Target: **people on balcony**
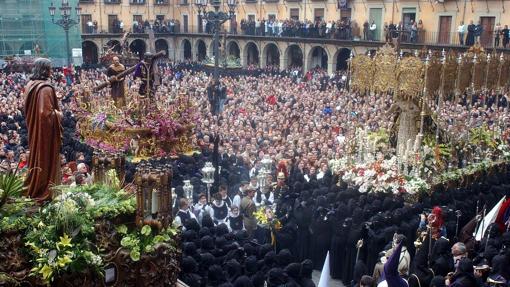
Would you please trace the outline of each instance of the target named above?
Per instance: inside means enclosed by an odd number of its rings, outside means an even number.
[[[509,42],[510,36],[510,31],[507,24],[506,26],[505,24],[504,29],[501,30],[501,33],[503,37],[503,48],[507,48]]]
[[[497,23],[494,30],[494,47],[497,48],[500,46],[500,41],[501,31],[502,29],[500,23]]]
[[[475,25],[474,25],[472,20],[471,19],[470,23],[467,28],[468,33],[467,34],[466,42],[465,42],[467,46],[471,46],[474,45],[475,41]]]
[[[459,41],[460,45],[464,45],[465,30],[466,30],[465,26],[463,21],[461,21],[457,29],[458,34],[459,38]]]

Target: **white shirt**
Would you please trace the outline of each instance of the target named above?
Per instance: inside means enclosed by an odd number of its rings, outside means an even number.
[[[179,215],[177,215],[174,220],[173,223],[174,226],[177,227],[184,225]],[[191,219],[195,219],[196,221],[196,217],[195,214],[188,209],[183,210],[181,209],[178,211],[187,212],[189,214]]]
[[[232,206],[238,206],[236,207],[240,208],[241,200],[241,196],[238,194],[236,194],[233,199],[232,202]]]
[[[372,31],[376,30],[377,27],[375,23],[374,23],[370,26],[370,30]]]
[[[459,25],[458,28],[457,32],[462,33],[466,32],[465,31],[465,26],[463,25]]]
[[[203,206],[202,204],[199,203],[195,204],[193,208],[193,212],[196,220],[197,218],[200,225],[202,224],[202,220],[205,214],[213,215],[213,211],[211,207],[209,205]]]

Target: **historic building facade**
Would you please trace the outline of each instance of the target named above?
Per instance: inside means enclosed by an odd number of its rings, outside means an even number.
[[[341,68],[352,49],[354,54],[373,49],[386,39],[385,26],[393,23],[407,28],[413,21],[419,23],[419,39],[407,45],[407,49],[417,49],[424,45],[428,47],[438,45],[450,46],[459,44],[458,26],[463,22],[467,34],[467,26],[470,21],[479,22],[484,27],[480,42],[489,48],[494,42],[495,29],[499,23],[503,26],[510,23],[510,11],[506,11],[506,7],[510,7],[510,1],[444,0],[398,1],[350,0],[240,0],[236,9],[237,35],[228,35],[225,42],[227,54],[238,55],[243,65],[260,65],[279,64],[282,68],[299,62],[306,68],[322,66],[330,71]],[[133,31],[128,40],[130,49],[139,53],[145,51],[148,46],[148,36],[143,31],[143,25],[153,24],[155,19],[171,31],[162,33],[156,33],[156,49],[167,49],[170,58],[178,60],[187,59],[200,60],[212,54],[212,36],[203,33],[205,23],[199,19],[195,5],[189,0],[81,0],[82,14],[82,31],[84,62],[95,63],[109,41],[119,41],[122,36],[122,31]],[[330,39],[308,39],[287,37],[251,36],[241,35],[240,22],[250,20],[275,19],[284,20],[293,18],[301,21],[322,19],[327,22],[350,19],[353,41]],[[367,40],[365,20],[375,27]],[[226,22],[223,27],[226,31],[231,32],[231,22]]]

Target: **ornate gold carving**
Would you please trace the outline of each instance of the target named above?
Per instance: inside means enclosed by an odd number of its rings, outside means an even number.
[[[432,55],[429,60],[429,65],[427,71],[427,77],[426,88],[427,96],[432,95],[437,93],[439,89],[441,81],[440,82],[441,68],[441,64],[438,58],[434,55]]]
[[[500,64],[499,57],[496,53],[493,53],[489,56],[491,56],[490,61],[487,65],[486,68],[486,88],[489,89],[495,89],[498,81],[499,65]]]
[[[443,93],[445,96],[454,94],[455,88],[455,83],[457,76],[457,65],[458,67],[456,55],[451,51],[447,54],[444,68]]]
[[[468,57],[463,57],[460,66],[459,73],[459,77],[457,90],[461,93],[465,93],[466,89],[470,87],[471,83],[472,64],[472,57],[466,56]]]
[[[475,61],[474,64],[474,71],[472,76],[472,80],[474,91],[477,92],[481,91],[483,89],[485,82],[486,74],[487,56],[485,53],[481,53],[477,55],[476,63]]]
[[[352,81],[351,85],[353,89],[362,92],[362,93],[370,91],[373,79],[374,68],[372,59],[368,56],[364,55],[360,55],[352,59]]]
[[[375,69],[373,87],[374,92],[389,92],[394,90],[397,86],[397,79],[395,71],[397,70],[397,54],[395,50],[387,43],[378,50],[374,60],[375,62]]]
[[[499,65],[501,65],[500,86],[499,88],[502,89],[506,88],[508,85],[510,81],[510,60],[508,56],[503,56],[503,62]]]
[[[408,100],[411,99],[416,99],[420,97],[422,93],[424,72],[424,64],[419,58],[413,57],[406,57],[400,60],[397,71],[398,85],[398,96],[402,99]]]

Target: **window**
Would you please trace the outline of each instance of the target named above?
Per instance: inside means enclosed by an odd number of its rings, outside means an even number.
[[[324,18],[324,8],[315,8],[314,11],[314,20],[317,21],[322,21]]]
[[[86,34],[90,34],[93,33],[94,27],[93,23],[92,22],[92,16],[89,14],[82,14],[81,17],[81,21],[82,33]]]
[[[416,21],[416,8],[403,8],[402,11],[402,20],[404,27],[406,27],[410,25],[411,20]]]
[[[130,0],[130,4],[138,5],[145,4],[145,0]]]
[[[255,21],[255,15],[253,14],[249,14],[248,17],[248,21]]]
[[[267,17],[269,21],[273,21],[276,20],[276,15],[274,14],[268,14],[268,17]]]
[[[299,20],[299,8],[291,8],[289,14],[290,14],[290,18],[294,20]]]
[[[117,31],[118,16],[116,15],[108,15],[108,32],[111,33],[116,33]]]
[[[346,9],[341,9],[340,12],[340,19],[343,20],[351,19],[351,8],[344,8]]]
[[[122,2],[119,0],[104,0],[104,3],[107,4],[119,4]]]
[[[180,0],[180,5],[188,5],[188,3],[189,5],[188,0]]]
[[[154,4],[157,5],[164,5],[169,4],[169,1],[167,0],[154,0]]]
[[[188,33],[188,15],[183,15],[183,31],[184,33]]]
[[[133,15],[133,22],[138,22],[138,24],[143,24],[143,16],[141,15]]]
[[[198,22],[197,28],[198,26],[198,31],[199,33],[203,33],[204,31],[204,27],[203,23],[204,23],[201,17],[199,16],[201,15],[197,15],[197,24]]]

